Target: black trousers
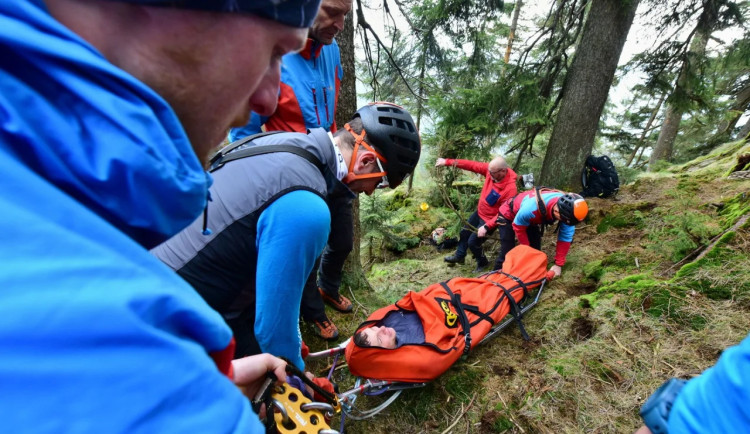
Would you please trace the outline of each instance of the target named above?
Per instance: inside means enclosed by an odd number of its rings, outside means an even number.
[[[254,330],[255,312],[254,307],[255,303],[253,303],[251,308],[247,309],[240,314],[233,318],[229,319],[225,317],[225,321],[231,328],[234,336],[236,345],[234,359],[251,355],[260,354],[261,350],[254,334]]]
[[[493,268],[494,270],[501,269],[505,259],[506,254],[516,245],[515,234],[512,226],[512,222],[501,216],[498,219],[498,226],[497,226],[500,238],[500,249]],[[530,225],[527,229],[527,235],[529,239],[530,246],[538,250],[541,250],[541,229],[539,225]]]
[[[482,246],[487,239],[487,236],[483,237],[478,237],[475,229],[468,226],[469,225],[479,228],[487,223],[479,217],[476,210],[467,220],[468,225],[463,227],[459,235],[459,240],[455,255],[462,258],[467,255],[467,250],[470,250],[477,261],[484,256],[482,249]],[[495,229],[488,231],[487,235],[491,234]]]
[[[338,298],[344,263],[353,248],[353,216],[351,199],[347,197],[334,197],[329,200],[329,208],[331,212],[331,230],[327,244],[322,254],[317,260],[306,282],[303,292],[301,308],[301,315],[305,321],[320,321],[326,318],[324,304],[318,292],[318,286],[328,295],[334,298]]]

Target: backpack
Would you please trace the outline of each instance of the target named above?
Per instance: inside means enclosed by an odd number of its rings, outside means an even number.
[[[597,157],[590,155],[586,159],[581,178],[583,189],[579,194],[584,197],[594,197],[605,198],[613,196],[619,191],[619,178],[614,165],[608,156],[604,155]]]

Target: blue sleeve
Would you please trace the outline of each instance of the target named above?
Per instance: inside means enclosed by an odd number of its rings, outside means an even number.
[[[558,234],[558,241],[572,242],[575,231],[575,226],[568,225],[561,222]]]
[[[248,136],[262,132],[262,125],[264,125],[268,119],[268,117],[259,115],[255,112],[251,112],[249,122],[244,126],[230,129],[228,136],[228,139],[230,143]]]
[[[538,209],[535,196],[530,198],[524,198],[522,201],[518,211],[513,221],[516,226],[527,226],[531,225],[531,220],[534,216],[534,212]]]
[[[258,221],[256,242],[258,254],[256,280],[256,306],[255,335],[261,349],[274,355],[288,358],[300,369],[305,368],[301,356],[301,336],[299,330],[299,318],[302,290],[317,258],[323,250],[330,231],[330,212],[324,200],[316,194],[306,190],[298,190],[286,194],[273,202],[261,215]]]
[[[708,369],[700,376],[689,381],[679,393],[669,414],[668,425],[670,433],[714,433],[747,432],[750,428],[750,367],[750,335],[738,345],[725,350],[716,365]]]

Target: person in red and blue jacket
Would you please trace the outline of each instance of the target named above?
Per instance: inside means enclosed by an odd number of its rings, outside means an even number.
[[[520,243],[541,250],[541,239],[543,225],[551,224],[556,221],[560,221],[556,248],[555,263],[550,270],[554,272],[554,278],[560,275],[575,232],[575,226],[585,218],[588,212],[588,205],[580,195],[573,193],[567,193],[557,190],[542,188],[529,190],[514,197],[501,205],[497,222],[500,234],[501,240],[508,239],[514,233]],[[500,251],[495,266],[495,270],[501,268],[507,252],[513,247],[514,243],[509,246],[505,243],[501,243]]]
[[[460,231],[459,242],[456,253],[443,259],[449,263],[463,263],[468,248],[472,253],[477,262],[476,272],[480,272],[488,266],[489,262],[482,250],[482,245],[486,240],[486,236],[495,230],[499,207],[503,202],[516,195],[517,191],[516,181],[517,175],[507,164],[503,157],[496,157],[488,163],[478,162],[469,160],[437,158],[435,166],[453,166],[485,176],[485,181],[481,192],[476,211],[468,218],[466,226]]]
[[[352,8],[352,0],[324,0],[313,24],[308,33],[308,38],[305,47],[299,52],[285,55],[282,60],[281,81],[276,111],[270,117],[251,112],[249,121],[245,126],[231,129],[228,138],[232,142],[263,131],[281,131],[305,133],[311,128],[323,128],[332,133],[336,132],[335,116],[340,86],[343,75],[338,44],[334,38],[343,28],[344,17]]]

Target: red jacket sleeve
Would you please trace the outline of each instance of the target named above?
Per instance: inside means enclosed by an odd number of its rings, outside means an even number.
[[[565,264],[567,254],[571,246],[571,242],[567,241],[558,241],[557,242],[555,260],[555,264],[561,267]]]
[[[474,161],[470,160],[456,159],[446,159],[446,166],[454,166],[460,169],[470,171],[484,176],[487,174],[488,170],[489,163],[479,162]]]
[[[520,244],[526,245],[530,245],[529,239],[528,238],[527,231],[528,227],[526,226],[520,226],[513,223],[512,226],[517,238],[518,238]]]

